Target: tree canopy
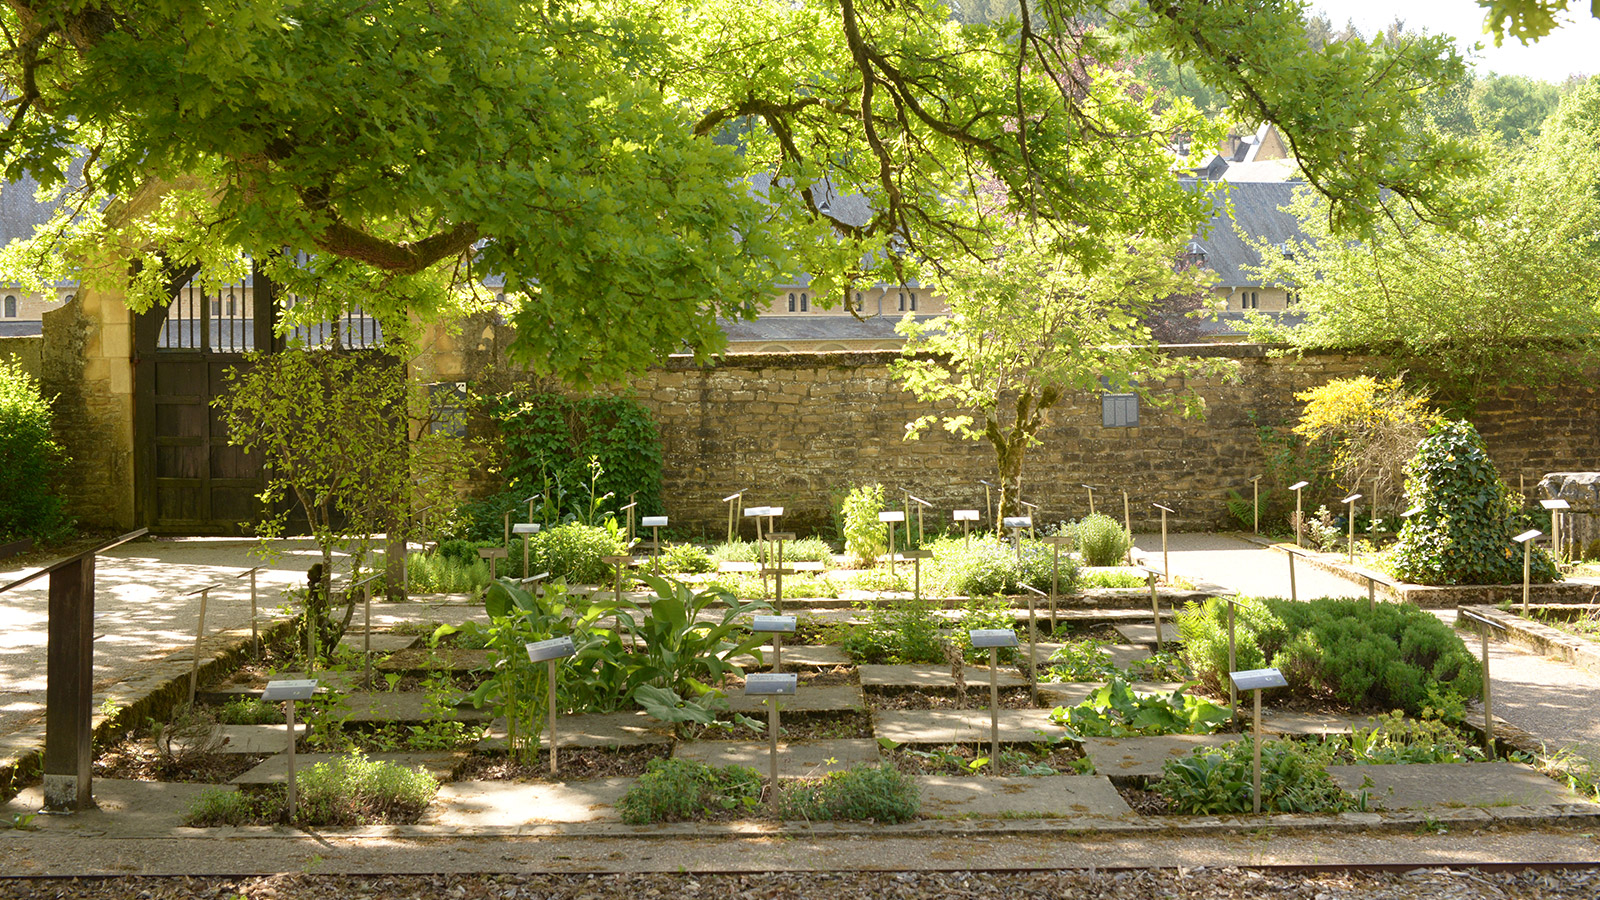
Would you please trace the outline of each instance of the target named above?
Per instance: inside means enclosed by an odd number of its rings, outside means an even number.
[[[1461,213],[1448,179],[1477,165],[1465,146],[1406,128],[1421,97],[1458,76],[1463,64],[1447,39],[1347,40],[1312,50],[1298,0],[1205,3],[1020,0],[1016,17],[962,24],[933,0],[589,0],[549,5],[497,0],[13,0],[2,9],[0,165],[10,181],[30,174],[65,203],[47,238],[8,254],[7,275],[35,280],[71,273],[91,284],[130,282],[133,305],[159,304],[168,265],[201,262],[221,276],[248,254],[305,298],[305,317],[358,302],[398,333],[409,319],[484,299],[484,277],[503,278],[517,332],[513,351],[540,371],[578,382],[618,378],[668,351],[718,349],[717,316],[751,317],[775,276],[804,272],[835,302],[862,280],[900,280],[959,256],[985,256],[975,186],[986,177],[1005,182],[1010,210],[1039,219],[1055,249],[1090,270],[1116,255],[1105,236],[1188,234],[1210,210],[1167,175],[1130,163],[1200,127],[1185,103],[1173,112],[1106,103],[1092,86],[1113,45],[1161,54],[1228,102],[1233,119],[1277,122],[1338,228],[1369,229],[1396,203],[1424,221],[1444,221]],[[1546,1],[1499,2],[1514,35],[1537,31]],[[859,196],[871,212],[864,218],[841,213],[843,195]]]
[[[1511,384],[1546,385],[1580,370],[1595,359],[1600,323],[1600,159],[1600,79],[1592,79],[1566,96],[1538,139],[1499,169],[1461,186],[1461,190],[1495,202],[1486,211],[1448,230],[1402,215],[1359,243],[1344,239],[1326,229],[1323,201],[1306,194],[1294,202],[1308,232],[1307,240],[1290,242],[1287,254],[1263,246],[1263,276],[1274,282],[1299,286],[1305,323],[1287,336],[1301,345],[1383,350],[1396,367],[1437,387],[1443,400],[1467,406],[1489,388]]]

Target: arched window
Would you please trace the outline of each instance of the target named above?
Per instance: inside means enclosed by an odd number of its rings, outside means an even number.
[[[898,307],[899,311],[906,311],[906,296],[904,292],[900,292],[898,296]]]
[[[913,291],[910,295],[910,310],[915,311],[917,310],[917,299],[916,295]]]
[[[226,315],[233,318],[237,313],[235,294],[229,293],[226,299]]]
[[[863,297],[863,293],[858,291],[855,295],[855,308],[857,312],[864,312]]]
[[[800,304],[799,308],[801,312],[807,312],[809,307],[808,304],[808,295],[805,293],[800,293]]]
[[[219,294],[211,298],[210,302],[211,310],[211,315],[214,317],[221,317],[221,295]]]
[[[793,292],[788,295],[788,305],[787,310],[790,312],[796,312],[796,296]]]
[[[4,298],[4,316],[7,318],[14,318],[18,315],[17,310],[17,298],[13,295],[6,295]]]

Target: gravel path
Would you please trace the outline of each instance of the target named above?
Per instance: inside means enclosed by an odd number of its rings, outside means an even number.
[[[1497,872],[1427,869],[1403,873],[1282,874],[1222,868],[1175,871],[996,873],[981,872],[718,875],[566,875],[374,877],[360,879],[298,874],[237,880],[120,878],[100,881],[32,883],[0,880],[0,897],[22,900],[175,900],[179,898],[247,898],[253,900],[345,900],[349,898],[441,898],[445,900],[479,900],[483,898],[612,898],[715,897],[727,900],[787,900],[791,898],[988,898],[1058,900],[1148,900],[1152,898],[1282,898],[1294,900],[1383,900],[1390,898],[1428,898],[1432,900],[1487,900],[1491,898],[1593,898],[1600,894],[1600,870]]]
[[[1198,533],[1168,535],[1168,552],[1173,575],[1220,585],[1246,596],[1290,596],[1287,555],[1232,536]],[[1366,597],[1366,587],[1303,563],[1296,567],[1296,587],[1301,598],[1328,596]],[[1163,568],[1160,533],[1135,535],[1135,546],[1145,554],[1146,564],[1158,570]]]

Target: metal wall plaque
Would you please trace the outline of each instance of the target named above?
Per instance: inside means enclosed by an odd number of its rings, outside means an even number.
[[[1536,529],[1532,529],[1517,535],[1512,538],[1514,542],[1520,543],[1524,543],[1542,535],[1542,531]]]
[[[540,532],[542,525],[535,523],[517,523],[513,525],[513,534],[535,534]]]
[[[529,643],[525,645],[530,661],[535,662],[541,662],[569,657],[575,654],[576,650],[571,637],[562,637],[544,641]]]
[[[974,629],[969,631],[969,635],[973,648],[985,648],[1018,647],[1019,643],[1016,633],[1010,629]]]
[[[792,633],[796,631],[797,621],[796,615],[758,615],[753,617],[752,624],[752,631],[759,633]]]
[[[1120,427],[1137,427],[1139,423],[1137,394],[1107,394],[1102,396],[1102,426],[1107,428]]]
[[[746,676],[744,694],[749,695],[795,695],[797,687],[797,675],[793,673],[753,673]]]
[[[1032,519],[1028,516],[1013,516],[1011,517],[1004,517],[1002,521],[1005,528],[1032,528]]]
[[[1287,682],[1279,669],[1275,668],[1262,669],[1231,672],[1230,677],[1236,688],[1241,691],[1261,689],[1287,686]]]
[[[640,521],[641,527],[649,528],[658,527],[668,527],[668,516],[644,516]]]
[[[888,511],[886,512],[880,512],[878,516],[880,523],[897,522],[902,522],[906,519],[903,511]]]
[[[979,521],[980,517],[979,511],[967,509],[959,509],[953,511],[953,521]]]
[[[295,700],[310,700],[318,686],[318,679],[304,679],[302,680],[279,680],[269,681],[262,695],[263,701],[272,702]]]

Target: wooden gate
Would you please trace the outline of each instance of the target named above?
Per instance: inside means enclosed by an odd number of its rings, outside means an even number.
[[[209,289],[196,283],[194,270],[178,275],[170,304],[136,317],[134,351],[135,387],[135,514],[152,532],[206,535],[242,535],[265,512],[258,498],[267,484],[261,458],[229,445],[225,420],[211,402],[226,390],[228,371],[247,366],[246,354],[256,349],[283,352],[286,340],[274,333],[280,307],[294,305],[294,296],[280,298],[274,286],[258,269],[242,282]],[[368,349],[382,342],[376,322],[357,311],[332,327],[328,322],[294,331],[295,343],[316,346],[335,340],[350,349]]]

